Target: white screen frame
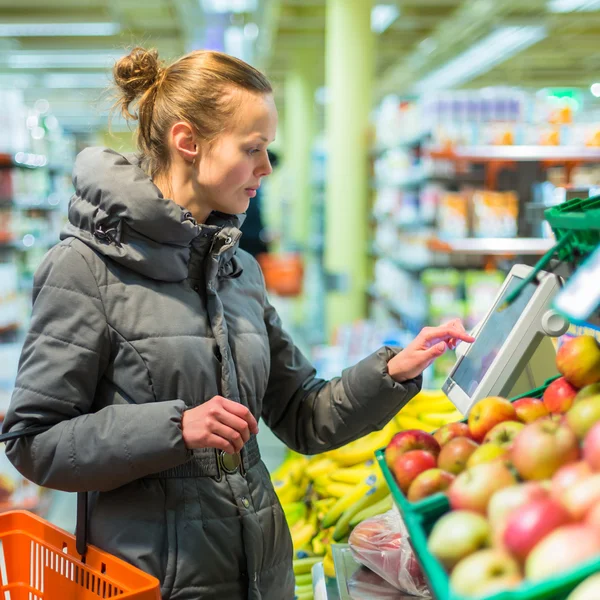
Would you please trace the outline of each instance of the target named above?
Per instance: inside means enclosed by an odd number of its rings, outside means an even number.
[[[467,415],[471,408],[480,400],[489,396],[502,396],[509,393],[521,372],[528,362],[546,333],[543,326],[543,317],[551,308],[552,300],[561,288],[557,277],[543,271],[538,274],[539,285],[514,326],[503,343],[497,355],[471,396],[452,378],[464,358],[468,356],[471,349],[483,333],[487,324],[513,278],[525,279],[534,268],[524,265],[514,265],[507,276],[492,305],[478,329],[473,346],[468,346],[463,356],[457,361],[443,386],[443,390],[448,397],[463,414]]]

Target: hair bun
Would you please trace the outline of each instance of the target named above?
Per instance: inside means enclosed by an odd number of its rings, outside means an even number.
[[[141,47],[134,47],[129,54],[118,60],[113,69],[113,73],[116,85],[122,90],[127,101],[130,102],[148,90],[157,80],[162,70],[159,60],[157,50],[147,50]]]

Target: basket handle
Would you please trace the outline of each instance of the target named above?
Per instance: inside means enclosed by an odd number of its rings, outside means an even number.
[[[88,497],[88,492],[77,492],[76,540],[76,549],[82,558],[85,557],[87,546],[87,519]],[[46,425],[42,426],[34,426],[15,431],[0,434],[0,443],[40,434],[50,429],[54,425]]]

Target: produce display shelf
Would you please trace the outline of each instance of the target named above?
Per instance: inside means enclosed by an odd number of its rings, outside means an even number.
[[[600,163],[600,149],[575,146],[507,145],[490,145],[458,147],[451,149],[432,149],[427,154],[432,158],[446,160],[462,160],[474,162],[513,161],[525,161],[536,162],[547,161],[560,163],[573,162],[583,162]]]
[[[504,255],[508,256],[523,255],[533,255],[531,256],[543,255],[555,245],[555,241],[550,239],[538,238],[467,238],[448,241],[435,238],[431,238],[427,245],[430,250],[436,252],[456,254],[475,255]]]

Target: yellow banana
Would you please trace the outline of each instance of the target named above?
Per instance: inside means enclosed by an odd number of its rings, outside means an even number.
[[[381,477],[377,475],[373,474],[368,481],[353,487],[353,490],[338,500],[328,512],[323,519],[321,526],[324,528],[328,528],[335,524],[342,514],[348,508],[358,500],[365,494],[379,481],[381,481]]]
[[[336,450],[334,458],[341,466],[352,466],[372,458],[376,450],[383,448],[387,445],[395,433],[397,429],[394,423],[390,421],[382,430],[371,433]]]
[[[312,573],[308,572],[301,575],[299,575],[295,576],[295,584],[296,588],[298,588],[303,587],[307,585],[311,585],[312,587]]]
[[[324,475],[328,473],[333,469],[337,468],[338,465],[332,459],[328,458],[321,458],[316,461],[308,464],[305,469],[305,473],[311,480],[315,480],[318,476]]]
[[[312,567],[323,559],[320,557],[308,557],[300,559],[293,559],[293,571],[296,576],[304,574],[311,573]]]
[[[350,525],[350,521],[355,514],[376,503],[383,499],[389,492],[387,485],[383,481],[379,481],[376,485],[371,488],[365,493],[355,502],[347,508],[337,521],[333,534],[333,540],[340,541],[349,534]]]
[[[419,416],[420,420],[433,425],[440,426],[450,423],[462,420],[464,417],[457,409],[452,412],[446,413],[422,412]]]
[[[406,409],[414,410],[416,409],[440,412],[449,412],[457,409],[455,406],[445,395],[441,398],[434,399],[432,398],[426,398],[417,400],[416,398],[412,400],[403,408],[401,412]]]
[[[300,521],[301,526],[296,525],[291,531],[294,553],[306,546],[311,540],[315,534],[316,530],[315,526],[311,523],[304,521],[305,522]]]
[[[356,513],[349,522],[351,528],[353,528],[360,523],[367,519],[384,513],[388,511],[392,508],[393,504],[392,496],[389,494],[383,498],[383,499],[368,507]]]
[[[329,551],[325,556],[323,560],[323,565],[324,573],[327,577],[331,578],[335,578],[335,567],[334,563],[333,558]]]
[[[301,519],[306,518],[307,512],[307,508],[305,502],[292,502],[290,503],[282,504],[282,508],[284,512],[288,526],[291,527],[297,522]]]
[[[332,481],[353,484],[360,483],[373,473],[378,469],[374,466],[372,467],[351,468],[339,469],[331,472],[329,476]]]
[[[308,584],[310,585],[305,585],[301,587],[295,587],[295,600],[312,600],[314,597],[314,593],[312,587],[312,583]]]
[[[325,495],[339,499],[345,496],[349,493],[351,493],[355,486],[344,483],[334,482],[330,482],[324,489]]]
[[[426,423],[409,415],[403,416],[399,414],[396,418],[396,422],[401,429],[419,429],[428,432],[434,431],[438,427],[429,423]]]

